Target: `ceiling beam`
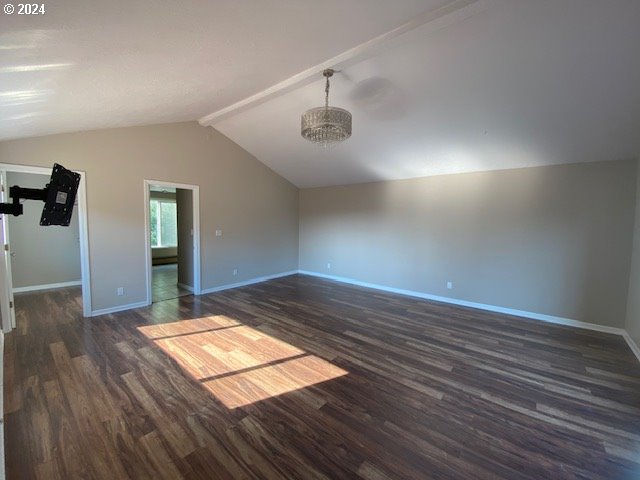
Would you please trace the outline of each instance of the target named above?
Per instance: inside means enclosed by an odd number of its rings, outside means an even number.
[[[199,119],[199,123],[204,126],[212,126],[234,115],[263,103],[271,99],[302,87],[318,79],[321,72],[327,68],[333,68],[339,70],[371,56],[377,51],[387,45],[394,39],[406,33],[428,24],[434,31],[442,29],[471,17],[487,9],[494,4],[497,0],[453,0],[444,6],[421,13],[402,25],[354,47],[317,65],[313,66],[270,87],[246,98],[203,117]]]

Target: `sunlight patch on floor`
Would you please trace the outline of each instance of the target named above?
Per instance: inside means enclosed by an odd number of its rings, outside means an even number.
[[[185,370],[198,380],[226,406],[231,409],[246,405],[346,375],[348,372],[323,359],[308,353],[297,347],[223,315],[219,315],[164,324],[142,326],[137,329],[151,340]]]

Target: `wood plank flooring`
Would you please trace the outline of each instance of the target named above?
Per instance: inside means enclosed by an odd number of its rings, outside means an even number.
[[[422,479],[640,479],[640,365],[621,337],[383,293],[297,275],[260,284],[199,297],[190,296],[155,304],[148,308],[83,320],[79,289],[16,295],[18,329],[7,336],[5,350],[5,430],[7,479],[42,479]]]
[[[154,265],[152,268],[152,297],[154,303],[192,294],[188,290],[178,285],[178,268],[177,264],[165,264],[163,265]]]

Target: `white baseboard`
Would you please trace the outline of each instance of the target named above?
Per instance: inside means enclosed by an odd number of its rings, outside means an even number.
[[[292,275],[299,273],[297,270],[296,270],[260,277],[258,277],[244,281],[232,284],[228,284],[220,286],[204,289],[201,292],[201,294],[206,294],[213,293],[225,290],[254,284],[264,282],[270,280]]]
[[[30,286],[13,288],[13,293],[19,293],[35,291],[52,289],[69,287],[76,286],[81,286],[82,284],[81,279],[76,281],[62,282],[58,283],[46,284]]]
[[[177,286],[191,292],[194,292],[194,288],[191,286],[181,283],[177,283]]]
[[[494,312],[518,316],[547,322],[557,324],[564,325],[607,333],[622,335],[626,334],[625,330],[621,328],[600,325],[567,318],[548,315],[485,304],[434,295],[421,292],[402,289],[364,282],[349,278],[330,275],[310,271],[300,270],[300,274],[313,276],[364,287],[404,295],[451,304],[469,307]]]
[[[623,336],[629,346],[631,350],[639,361],[640,361],[640,348],[629,334],[625,331],[623,334]]]
[[[233,288],[259,283],[266,281],[291,275],[298,273],[298,270],[293,270],[272,275],[254,278],[241,282],[230,284],[220,286],[202,290],[201,294],[213,293]],[[91,311],[91,317],[114,313],[137,308],[145,307],[149,305],[146,301],[134,303]],[[178,284],[182,287],[193,291],[193,288],[182,284]]]
[[[148,304],[145,300],[141,302],[139,302],[101,309],[95,310],[91,312],[91,317],[114,313],[132,309],[144,307],[148,306]]]
[[[623,328],[604,326],[562,317],[473,302],[447,297],[439,296],[421,292],[402,289],[365,282],[349,278],[325,274],[317,272],[302,270],[294,270],[251,279],[236,283],[223,285],[202,290],[200,294],[207,294],[250,285],[296,274],[307,275],[383,291],[451,304],[511,315],[557,324],[618,335],[623,337],[636,357],[640,360],[640,348]],[[91,312],[91,316],[98,316],[148,306],[148,302],[139,302],[98,310]],[[190,286],[179,284],[182,288],[193,290]]]

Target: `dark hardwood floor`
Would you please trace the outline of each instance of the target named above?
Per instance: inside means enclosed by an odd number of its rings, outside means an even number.
[[[5,338],[5,418],[7,479],[291,479],[604,479],[640,479],[640,365],[621,337],[398,296],[299,275],[201,297],[187,296],[137,310],[83,320],[79,289],[17,295],[18,328]]]
[[[178,268],[177,264],[164,264],[162,265],[154,265],[152,268],[152,299],[154,303],[192,294],[188,290],[178,285]]]

